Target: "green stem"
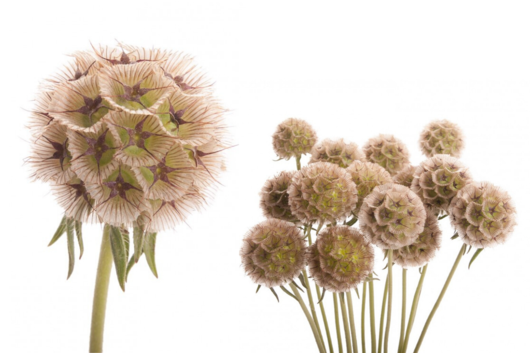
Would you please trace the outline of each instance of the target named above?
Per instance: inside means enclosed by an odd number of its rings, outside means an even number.
[[[110,227],[105,225],[102,238],[99,261],[97,271],[94,294],[90,338],[90,343],[89,352],[94,353],[102,353],[106,306],[110,276],[113,264],[113,259],[110,241]]]
[[[392,275],[393,255],[393,251],[391,248],[388,252],[388,298],[387,319],[385,332],[384,345],[384,353],[388,353],[388,342],[389,338],[391,321],[392,303]]]
[[[331,335],[324,306],[321,297],[320,287],[315,283],[316,293],[317,291],[317,296],[319,301],[319,305],[321,312],[325,328],[328,344],[330,353],[334,353]]]
[[[349,317],[350,327],[351,331],[352,341],[354,353],[358,353],[358,345],[356,336],[356,332],[354,320],[352,297],[350,290],[347,294],[348,307]]]
[[[404,340],[405,327],[406,319],[406,282],[407,269],[403,268],[402,271],[402,307],[401,324],[400,337],[398,349],[398,353],[402,353],[402,351]]]
[[[369,294],[370,316],[371,338],[371,351],[372,353],[376,353],[377,349],[376,329],[375,326],[376,325],[375,320],[375,307],[374,290],[373,275],[370,275],[369,288]]]
[[[323,342],[323,338],[318,319],[313,299],[312,291],[311,290],[311,286],[308,277],[307,272],[304,268],[303,272],[304,282],[306,283],[307,287],[307,293],[309,301],[312,316],[316,326],[320,338]]]
[[[380,324],[379,331],[378,352],[378,353],[382,353],[383,341],[383,334],[384,322],[386,306],[388,291],[388,273],[387,276],[384,291],[382,304],[381,313]]]
[[[301,156],[297,156],[296,158],[296,162],[297,170],[300,170],[301,168]]]
[[[361,331],[362,353],[366,353],[365,331],[365,317],[366,297],[366,282],[364,282],[363,285],[362,301],[361,314]]]
[[[334,310],[335,314],[335,322],[337,337],[338,345],[339,349],[339,353],[343,353],[342,341],[341,337],[340,328],[339,313],[337,295],[336,293],[333,293]]]
[[[343,324],[344,334],[346,339],[347,353],[351,353],[352,351],[352,347],[348,320],[346,307],[344,299],[344,293],[340,293],[339,298],[340,298],[341,314],[342,312]]]
[[[289,284],[301,307],[309,323],[311,328],[317,345],[320,353],[325,353],[326,351],[323,343],[319,335],[315,324],[304,302],[302,297],[299,292],[296,286],[292,283]]]
[[[410,335],[414,322],[421,293],[423,284],[427,269],[427,264],[422,268],[420,279],[417,286],[414,296],[408,323],[404,341],[401,353],[406,353],[408,345]]]
[[[425,324],[417,344],[415,348],[414,353],[418,353],[426,333],[431,322],[443,298],[448,287],[462,257],[466,249],[466,244],[463,244],[460,251],[448,276],[444,286],[430,314]]]

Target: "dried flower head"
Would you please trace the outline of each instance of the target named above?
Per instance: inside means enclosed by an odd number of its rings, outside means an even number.
[[[310,223],[310,222],[329,223],[341,220],[350,215],[358,200],[356,187],[349,174],[346,170],[337,166],[337,165],[325,162],[317,162],[308,165],[295,173],[291,185],[288,190],[289,198],[289,202],[293,215],[303,222]]]
[[[334,226],[326,229],[319,234],[316,241],[308,250],[308,262],[310,274],[317,284],[323,288],[332,292],[345,292],[356,287],[368,276],[372,273],[374,264],[374,251],[372,246],[368,243],[360,232],[356,229],[345,226]]]
[[[314,163],[319,161],[324,162],[328,162],[336,164],[341,167],[344,168],[348,167],[352,162],[357,160],[361,161],[365,161],[365,156],[361,149],[354,143],[346,143],[343,139],[335,140],[326,139],[313,147],[311,151],[311,159],[309,163]]]
[[[492,247],[500,243],[504,243],[512,232],[516,224],[516,211],[510,196],[504,191],[488,182],[475,182],[467,185],[461,189],[453,199],[449,208],[451,223],[456,229],[463,242],[471,246],[478,248]]]
[[[346,170],[350,173],[357,189],[359,199],[353,213],[358,215],[363,202],[366,196],[368,196],[376,186],[382,185],[388,183],[392,183],[392,177],[385,169],[378,165],[370,162],[354,161]]]
[[[419,144],[422,152],[426,157],[431,157],[437,154],[446,154],[459,158],[464,145],[463,134],[460,128],[455,124],[447,120],[438,120],[430,123],[425,127],[420,136]]]
[[[393,260],[398,264],[404,268],[415,267],[420,267],[425,265],[434,257],[436,252],[441,247],[441,232],[439,228],[437,216],[431,211],[427,211],[427,215],[425,223],[424,229],[414,243],[410,245],[402,247],[394,251]]]
[[[453,197],[466,185],[472,181],[471,176],[467,168],[457,158],[447,155],[435,155],[421,163],[414,173],[414,179],[410,188],[417,194],[418,194],[424,203],[435,211],[439,209],[447,211]]]
[[[382,134],[367,141],[363,148],[367,161],[368,161],[378,164],[387,170],[392,175],[396,174],[409,164],[409,153],[407,148],[403,142],[392,135],[384,135]]]
[[[240,251],[240,254],[246,274],[256,283],[270,288],[288,283],[299,276],[306,263],[305,257],[306,249],[306,243],[300,230],[295,226],[287,222],[275,219],[268,219],[250,229],[243,239],[243,245]]]
[[[268,218],[274,218],[291,222],[297,222],[296,217],[292,214],[289,202],[288,188],[291,185],[291,181],[295,173],[294,171],[282,171],[281,173],[266,181],[260,193],[260,205],[264,214]]]
[[[359,216],[360,224],[360,229],[370,242],[382,249],[397,249],[414,243],[424,228],[426,217],[426,211],[420,198],[411,190],[404,186],[396,184],[385,184],[380,186],[375,187],[371,194],[366,197],[361,208]]]
[[[397,184],[398,184],[411,188],[412,183],[414,178],[414,173],[417,167],[412,165],[408,165],[404,168],[393,177],[393,182]]]
[[[304,120],[293,118],[289,118],[278,125],[276,130],[272,137],[273,139],[273,147],[276,154],[281,158],[288,159],[292,157],[299,157],[303,154],[311,153],[310,152],[317,140],[317,135],[313,128]]]

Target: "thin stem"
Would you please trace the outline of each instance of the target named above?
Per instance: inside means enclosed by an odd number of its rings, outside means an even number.
[[[386,306],[388,291],[388,273],[386,278],[384,291],[382,304],[381,313],[380,324],[379,331],[378,352],[379,353],[383,352],[382,351],[383,343],[383,334],[384,322]]]
[[[402,307],[401,324],[400,337],[398,349],[398,353],[401,353],[402,351],[404,340],[405,327],[406,319],[406,292],[407,280],[406,282],[407,269],[403,268],[402,271]]]
[[[422,269],[420,278],[414,296],[408,323],[405,337],[401,353],[406,353],[408,345],[410,335],[414,322],[421,293],[424,280],[427,270],[427,264]]]
[[[349,317],[350,326],[352,339],[352,342],[354,353],[358,353],[358,345],[356,336],[356,332],[354,320],[352,297],[350,290],[347,294],[348,307]]]
[[[384,353],[388,353],[388,342],[389,338],[391,321],[392,303],[392,275],[393,255],[393,251],[391,248],[388,252],[388,298],[387,319],[385,332],[384,345]]]
[[[300,170],[301,168],[301,156],[297,156],[296,158],[296,162],[297,170]]]
[[[370,275],[370,280],[368,285],[369,287],[369,297],[370,313],[370,317],[371,339],[371,351],[372,353],[376,353],[377,349],[376,329],[375,324],[375,307],[374,290],[373,275]]]
[[[319,305],[321,312],[325,328],[328,344],[330,353],[334,353],[331,335],[330,329],[328,323],[326,314],[325,310],[321,296],[320,288],[315,282],[316,293],[317,291],[317,296],[319,301]]]
[[[362,353],[366,353],[365,331],[365,316],[366,296],[366,282],[364,282],[363,285],[362,301],[361,314],[361,331]]]
[[[89,352],[94,353],[98,353],[102,352],[106,308],[108,291],[110,276],[113,264],[113,259],[110,241],[110,227],[105,225],[102,238],[94,292],[92,316]]]
[[[334,310],[335,314],[335,322],[337,337],[338,345],[339,349],[339,353],[343,353],[342,341],[341,337],[340,328],[339,314],[338,305],[337,294],[333,293]]]
[[[323,342],[323,338],[319,323],[317,314],[316,312],[311,289],[311,285],[310,285],[307,273],[307,272],[304,268],[303,272],[304,282],[306,283],[307,287],[307,293],[311,310],[311,313],[317,329],[320,338]]]
[[[315,324],[304,302],[302,297],[299,292],[296,286],[292,283],[289,284],[301,307],[309,323],[315,339],[317,345],[320,353],[325,353],[326,351],[323,343],[319,335]]]
[[[459,253],[449,274],[446,281],[444,286],[434,306],[425,324],[417,344],[415,348],[414,353],[418,353],[426,333],[429,326],[443,298],[448,287],[462,257],[466,249],[466,244],[463,244]]]
[[[344,293],[340,293],[339,298],[340,298],[340,302],[341,310],[343,321],[344,334],[346,339],[347,353],[351,353],[352,351],[352,347],[348,320],[346,307],[344,299]]]

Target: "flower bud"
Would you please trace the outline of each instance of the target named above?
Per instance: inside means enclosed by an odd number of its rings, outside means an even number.
[[[276,154],[281,158],[288,159],[292,157],[299,157],[303,154],[309,153],[317,141],[317,137],[316,133],[311,126],[304,120],[293,118],[289,118],[278,125],[276,131],[273,135],[273,147]]]
[[[459,157],[464,146],[463,134],[460,128],[455,124],[447,120],[437,120],[439,121],[434,121],[428,124],[421,133],[419,142],[420,148],[423,154],[428,157],[432,157],[437,154],[446,154],[457,158]]]

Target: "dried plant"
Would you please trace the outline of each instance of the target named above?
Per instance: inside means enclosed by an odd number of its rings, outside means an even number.
[[[388,172],[382,167],[376,164],[370,162],[354,161],[346,170],[351,174],[353,182],[356,184],[358,195],[358,201],[355,209],[354,214],[358,216],[364,200],[373,190],[377,186],[393,182],[392,178]]]
[[[365,156],[363,151],[354,143],[346,143],[343,139],[335,140],[326,139],[314,146],[311,151],[311,159],[309,163],[322,162],[327,162],[336,164],[342,168],[346,168],[354,161],[365,161]]]
[[[387,170],[392,176],[396,174],[409,164],[409,153],[405,144],[400,140],[391,135],[384,135],[382,134],[373,138],[369,139],[363,148],[367,161],[378,164]]]
[[[299,158],[301,155],[310,153],[317,140],[317,135],[313,128],[304,120],[293,118],[289,118],[278,125],[276,132],[273,135],[273,148],[279,158],[286,159],[293,157]]]
[[[291,184],[292,179],[295,172],[293,171],[283,171],[271,179],[267,180],[260,193],[261,202],[260,203],[264,215],[268,218],[273,218],[291,222],[297,223],[298,221],[291,211],[289,200],[288,189]]]
[[[394,174],[393,181],[394,183],[398,184],[411,188],[413,180],[414,180],[414,173],[417,168],[416,166],[408,165],[395,175]]]
[[[421,133],[419,142],[420,148],[423,154],[428,157],[432,157],[437,154],[447,154],[459,158],[464,145],[463,134],[460,128],[455,124],[447,120],[437,120],[439,121],[434,121],[428,124]]]

